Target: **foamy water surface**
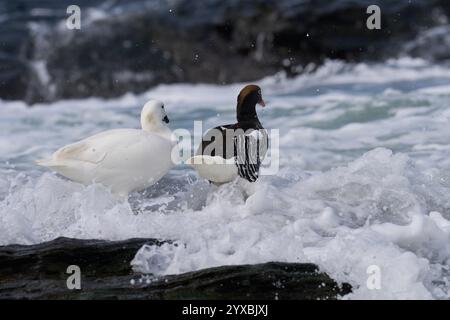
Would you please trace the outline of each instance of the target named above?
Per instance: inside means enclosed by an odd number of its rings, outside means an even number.
[[[50,240],[60,236],[114,240],[138,237],[170,239],[175,242],[158,247],[142,247],[131,263],[135,270],[157,274],[174,274],[214,266],[275,261],[316,263],[338,281],[351,283],[355,291],[344,298],[419,298],[450,298],[450,129],[450,67],[407,58],[374,65],[329,62],[315,71],[292,79],[276,76],[259,81],[268,107],[257,110],[264,127],[280,129],[280,169],[277,175],[263,177],[254,185],[240,181],[217,187],[197,178],[193,170],[185,166],[176,167],[156,185],[131,196],[128,202],[118,202],[103,186],[93,185],[86,187],[69,181],[34,165],[34,160],[45,157],[61,146],[103,130],[122,127],[138,127],[141,105],[151,97],[165,101],[171,127],[193,130],[193,120],[203,120],[204,129],[217,125],[233,122],[236,97],[242,84],[223,86],[199,85],[163,85],[140,95],[129,94],[113,100],[93,98],[43,104],[28,108],[21,102],[0,102],[0,245],[16,243],[31,244]],[[372,291],[367,286],[367,270],[373,264],[381,270],[381,289]]]

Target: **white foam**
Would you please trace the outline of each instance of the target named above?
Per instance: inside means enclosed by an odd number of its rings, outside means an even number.
[[[205,120],[204,129],[233,121],[235,97],[242,84],[226,86],[198,85],[162,85],[141,95],[128,94],[120,98],[108,100],[93,98],[41,104],[29,109],[21,102],[0,102],[0,244],[20,243],[29,244],[50,240],[60,236],[117,240],[135,237],[145,237],[174,240],[174,244],[141,248],[132,262],[134,270],[159,274],[172,274],[220,265],[279,261],[316,263],[338,281],[352,283],[355,292],[345,298],[449,298],[449,292],[450,176],[449,119],[446,86],[450,85],[450,68],[430,64],[421,60],[402,59],[378,65],[349,65],[330,61],[313,73],[290,79],[276,76],[260,81],[268,107],[258,111],[265,128],[280,128],[281,168],[276,176],[262,178],[255,184],[238,183],[225,185],[218,188],[196,178],[192,170],[186,167],[176,168],[156,186],[132,196],[129,203],[118,203],[105,188],[97,185],[85,187],[63,179],[35,166],[33,161],[48,155],[60,146],[102,130],[120,127],[138,127],[140,107],[149,98],[163,99],[173,128],[181,127],[191,129],[193,120]],[[381,290],[371,290],[366,286],[367,268],[376,264],[381,270]]]

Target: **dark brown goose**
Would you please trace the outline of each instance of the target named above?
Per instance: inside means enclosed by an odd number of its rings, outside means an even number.
[[[261,162],[267,150],[268,138],[267,133],[259,120],[256,110],[256,105],[265,106],[260,87],[256,85],[247,85],[240,92],[237,99],[237,105],[236,109],[237,119],[237,123],[219,126],[209,130],[202,138],[202,142],[198,149],[195,157],[189,159],[189,163],[198,171],[199,175],[215,183],[225,183],[233,180],[238,176],[250,182],[254,182],[258,179]]]

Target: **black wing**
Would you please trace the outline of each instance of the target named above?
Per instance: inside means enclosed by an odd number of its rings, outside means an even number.
[[[267,132],[264,130],[259,130],[259,133],[262,133],[262,138],[260,135],[244,134],[238,135],[234,138],[235,152],[235,163],[238,169],[238,175],[250,182],[254,182],[258,179],[261,162],[264,157],[267,150],[267,145],[268,141]]]

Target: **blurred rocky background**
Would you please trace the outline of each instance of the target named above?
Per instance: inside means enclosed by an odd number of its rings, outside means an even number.
[[[224,84],[233,82],[254,80],[283,71],[289,76],[310,71],[327,59],[339,59],[347,61],[376,61],[405,55],[446,62],[450,57],[450,2],[446,0],[264,0],[144,0],[0,0],[0,98],[7,100],[17,99],[32,103],[91,96],[114,97],[129,92],[141,92],[157,84],[179,82]],[[382,30],[367,30],[367,7],[372,4],[380,5],[382,16]],[[81,30],[66,29],[67,6],[75,4],[81,8]]]

